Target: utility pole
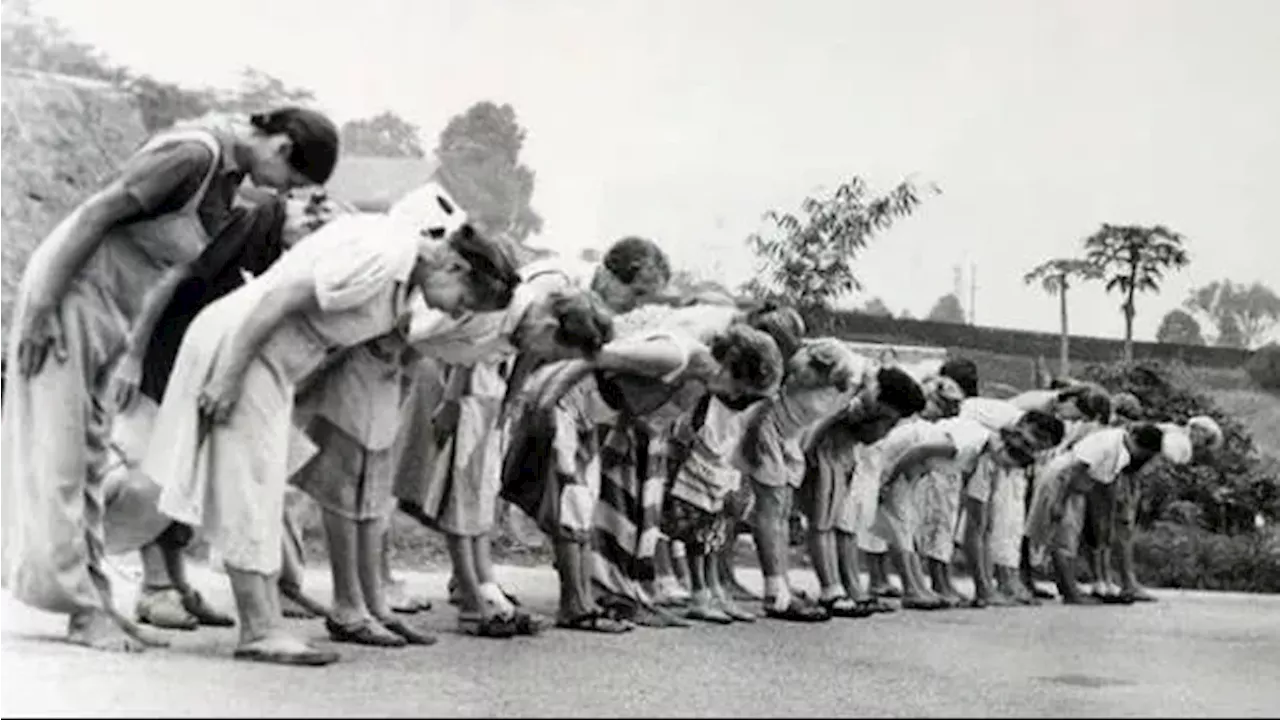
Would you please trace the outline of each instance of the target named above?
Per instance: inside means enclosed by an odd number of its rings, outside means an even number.
[[[972,325],[976,324],[976,263],[971,263],[970,270],[970,286],[969,309],[969,324]]]

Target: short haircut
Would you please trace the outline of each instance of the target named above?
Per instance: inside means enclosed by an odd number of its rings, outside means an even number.
[[[977,397],[979,393],[979,373],[977,365],[972,360],[965,358],[952,358],[943,363],[940,370],[940,374],[953,380],[958,384],[967,397]]]
[[[713,358],[727,368],[732,378],[745,385],[752,392],[762,394],[776,388],[782,379],[784,364],[776,343],[765,333],[740,323],[735,323],[722,333],[716,336],[711,343],[710,351]]]
[[[470,224],[463,224],[448,237],[448,245],[471,266],[467,281],[475,295],[476,309],[480,311],[496,311],[504,309],[510,304],[513,293],[520,280],[512,253],[501,241],[492,240],[480,234]]]
[[[664,251],[653,241],[641,237],[630,236],[617,241],[606,251],[602,261],[603,266],[624,284],[630,285],[634,283],[645,268],[652,268],[657,271],[662,282],[668,282],[671,278],[671,269],[669,259]]]
[[[769,301],[764,303],[748,312],[744,321],[750,326],[771,336],[777,345],[784,360],[788,360],[799,350],[806,331],[805,323],[800,315],[794,308]]]
[[[1130,427],[1129,431],[1137,447],[1157,455],[1162,451],[1164,431],[1156,425],[1149,423],[1140,423]]]
[[[1111,420],[1112,406],[1110,395],[1103,388],[1090,384],[1081,384],[1070,387],[1059,392],[1058,399],[1062,402],[1074,400],[1078,409],[1086,419],[1107,424]]]
[[[923,411],[927,405],[925,394],[920,384],[905,371],[896,367],[884,367],[877,371],[877,382],[879,386],[878,401],[895,409],[903,417],[908,417]]]
[[[316,184],[321,185],[328,181],[336,165],[339,151],[339,132],[331,120],[321,113],[298,107],[283,107],[267,113],[255,113],[250,116],[250,124],[262,133],[269,135],[285,134],[293,143],[287,162],[295,170]]]
[[[553,295],[550,300],[552,313],[557,323],[555,334],[556,342],[564,346],[576,349],[588,355],[593,355],[602,347],[613,339],[614,332],[612,315],[600,300],[592,293],[567,293]]]
[[[1046,447],[1055,447],[1061,443],[1065,435],[1065,425],[1060,419],[1049,413],[1033,409],[1025,412],[1018,421],[1029,428]]]

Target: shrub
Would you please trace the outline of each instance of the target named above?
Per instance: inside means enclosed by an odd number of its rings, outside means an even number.
[[[1271,343],[1254,352],[1246,365],[1246,369],[1251,378],[1262,388],[1273,391],[1280,391],[1280,344]]]
[[[1264,461],[1247,431],[1240,422],[1220,409],[1199,385],[1185,365],[1143,361],[1133,364],[1091,365],[1082,373],[1084,378],[1097,382],[1112,392],[1127,391],[1140,398],[1144,420],[1182,422],[1196,415],[1208,415],[1218,422],[1224,433],[1224,446],[1207,462],[1184,466],[1172,466],[1157,458],[1142,471],[1143,495],[1139,508],[1139,524],[1145,527],[1165,516],[1169,506],[1178,501],[1190,502],[1200,508],[1206,528],[1215,532],[1233,533],[1251,528],[1258,511],[1271,518],[1280,517],[1280,483],[1274,462]]]
[[[1192,589],[1280,593],[1280,531],[1273,527],[1255,530],[1231,536],[1211,533],[1200,528],[1168,522],[1158,522],[1151,529],[1140,532],[1135,539],[1135,563],[1139,580],[1147,586]]]

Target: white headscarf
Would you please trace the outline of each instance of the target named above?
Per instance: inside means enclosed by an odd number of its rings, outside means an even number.
[[[424,241],[440,242],[468,221],[467,214],[438,181],[432,180],[406,194],[392,205],[387,214],[393,224],[422,237]]]

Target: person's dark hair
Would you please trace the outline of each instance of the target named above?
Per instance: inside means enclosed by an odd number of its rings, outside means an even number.
[[[1049,413],[1033,409],[1025,412],[1019,422],[1025,424],[1042,441],[1045,447],[1055,447],[1061,443],[1065,435],[1065,425],[1060,419]]]
[[[789,360],[800,348],[807,329],[800,314],[793,308],[770,301],[766,302],[748,312],[745,318],[746,324],[771,336],[777,345],[784,361]]]
[[[317,184],[323,184],[328,181],[336,165],[339,152],[339,133],[332,121],[320,113],[300,107],[283,107],[267,113],[255,113],[250,116],[251,125],[267,135],[286,134],[293,143],[288,162],[292,168]]]
[[[1156,455],[1162,451],[1164,431],[1156,425],[1149,423],[1140,423],[1130,427],[1129,432],[1133,438],[1136,446]]]
[[[1059,400],[1063,402],[1074,399],[1077,407],[1085,418],[1092,421],[1106,423],[1111,420],[1112,407],[1110,395],[1102,388],[1088,384],[1081,384],[1061,391],[1058,396]]]
[[[920,384],[905,371],[896,367],[884,367],[877,371],[877,382],[879,386],[878,400],[894,409],[904,418],[917,414],[925,409],[927,402],[925,394]]]
[[[747,386],[751,392],[764,393],[780,384],[783,372],[783,360],[775,342],[768,334],[740,323],[735,323],[714,338],[709,348],[713,358],[728,369],[731,377]]]
[[[979,393],[979,373],[977,365],[972,360],[965,358],[952,358],[943,363],[940,370],[940,374],[955,381],[967,397],[977,397]]]
[[[653,267],[658,271],[663,282],[669,282],[672,274],[669,259],[666,254],[657,244],[650,240],[633,236],[624,238],[614,243],[605,254],[602,261],[603,266],[621,282],[629,285],[635,282],[641,271],[647,267]]]
[[[504,309],[510,304],[513,293],[520,280],[512,254],[502,242],[486,238],[468,224],[463,224],[448,237],[448,245],[470,265],[468,280],[476,296],[476,311],[496,311]]]
[[[593,355],[604,345],[613,339],[614,333],[612,314],[592,293],[569,293],[553,296],[551,300],[551,310],[558,324],[555,335],[557,343],[580,351],[589,356]]]

